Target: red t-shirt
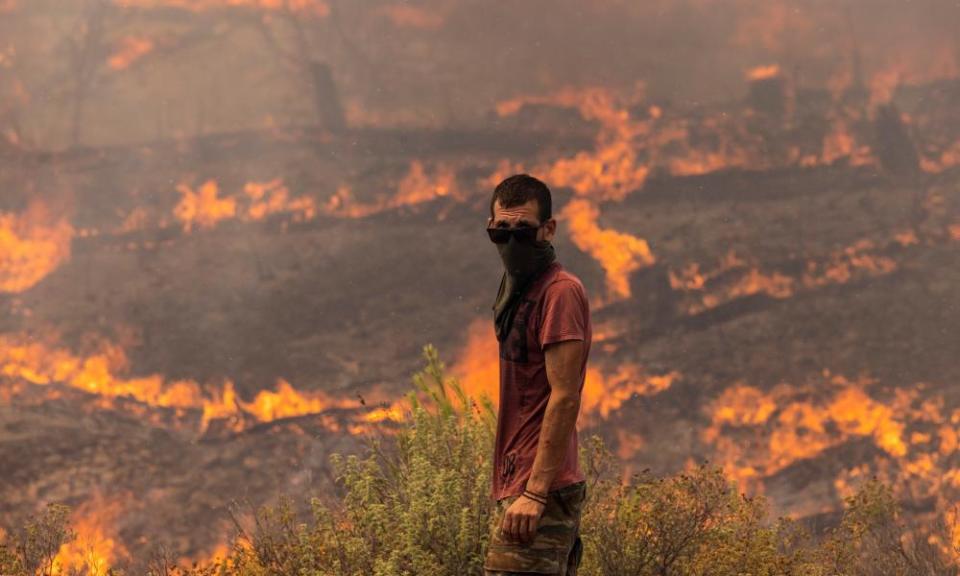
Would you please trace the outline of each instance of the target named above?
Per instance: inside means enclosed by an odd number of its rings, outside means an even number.
[[[555,261],[531,285],[518,306],[510,332],[500,346],[500,398],[494,457],[492,496],[496,500],[521,494],[532,471],[545,411],[551,390],[546,371],[544,349],[547,345],[568,340],[581,340],[585,342],[585,352],[580,371],[580,394],[582,392],[591,338],[591,326],[588,302],[582,282]],[[578,466],[578,434],[575,426],[569,438],[564,462],[549,488],[555,490],[585,479]]]

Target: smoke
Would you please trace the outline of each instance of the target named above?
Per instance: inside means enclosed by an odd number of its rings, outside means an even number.
[[[14,4],[0,25],[0,91],[12,97],[0,114],[0,121],[16,128],[17,140],[42,148],[123,143],[245,129],[308,124],[318,121],[312,63],[328,65],[347,120],[354,125],[482,126],[492,121],[496,102],[527,94],[544,94],[571,86],[600,86],[628,91],[642,81],[651,100],[683,105],[699,104],[741,96],[743,71],[759,66],[777,65],[804,86],[855,82],[920,82],[957,73],[959,16],[955,3],[939,0],[905,3],[892,0],[853,0],[843,3],[820,0],[662,0],[651,2],[541,0],[503,5],[492,11],[487,2],[434,0],[405,4],[387,1],[363,2],[296,3],[211,0],[198,3],[165,0],[110,2],[106,0],[66,0]]]

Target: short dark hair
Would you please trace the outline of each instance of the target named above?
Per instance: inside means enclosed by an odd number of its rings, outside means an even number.
[[[543,182],[536,178],[527,174],[515,174],[503,180],[494,190],[490,206],[491,217],[493,216],[495,205],[499,199],[501,207],[508,208],[522,205],[532,200],[536,200],[538,204],[540,223],[547,222],[552,216],[552,202],[550,189]]]

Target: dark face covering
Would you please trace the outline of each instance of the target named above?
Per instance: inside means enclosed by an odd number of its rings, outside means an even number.
[[[517,241],[512,235],[508,243],[496,245],[504,265],[505,270],[496,300],[493,307],[497,340],[502,342],[510,331],[516,310],[525,291],[532,283],[555,259],[555,251],[550,241],[535,241],[528,244]]]

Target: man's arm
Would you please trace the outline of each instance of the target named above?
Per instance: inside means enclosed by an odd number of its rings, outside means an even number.
[[[525,486],[531,491],[546,494],[556,475],[564,463],[570,436],[575,427],[580,405],[579,386],[584,344],[583,340],[569,340],[549,345],[544,349],[546,373],[551,390],[546,408],[531,474]]]
[[[531,474],[525,488],[535,492],[546,494],[559,469],[563,465],[570,434],[575,426],[580,405],[579,390],[579,378],[584,346],[583,340],[567,340],[548,345],[544,348],[546,373],[551,390],[546,408]],[[507,538],[527,542],[534,538],[540,518],[545,506],[534,501],[521,498],[515,501],[503,516],[502,529]]]

